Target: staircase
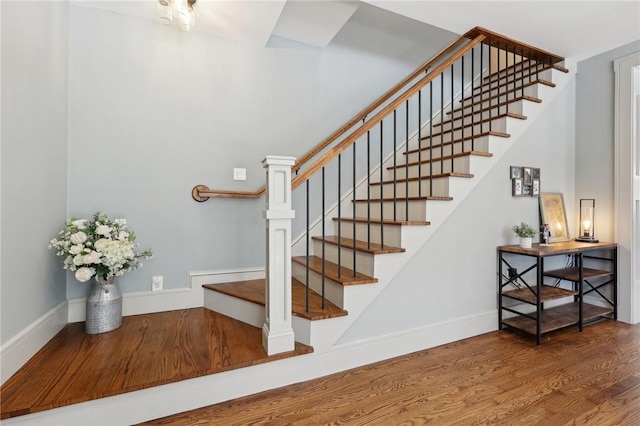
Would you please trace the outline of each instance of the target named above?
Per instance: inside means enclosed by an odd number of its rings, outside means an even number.
[[[316,353],[327,351],[341,343],[341,336],[463,200],[541,111],[543,99],[553,98],[553,88],[568,81],[562,58],[480,28],[476,27],[404,82],[402,88],[366,113],[361,123],[353,124],[349,133],[318,148],[313,155],[318,159],[309,167],[299,163],[294,168],[298,174],[292,181],[295,196],[305,199],[306,211],[296,211],[296,217],[307,223],[292,246],[292,323],[297,341],[314,347]],[[265,315],[265,283],[263,279],[230,283],[205,285],[205,307],[258,327],[263,326]],[[202,187],[201,196],[216,196]]]

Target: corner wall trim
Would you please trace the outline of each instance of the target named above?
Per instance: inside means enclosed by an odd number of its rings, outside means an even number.
[[[68,302],[65,300],[32,323],[4,344],[0,349],[0,384],[3,384],[39,350],[48,342],[67,324],[68,308]]]

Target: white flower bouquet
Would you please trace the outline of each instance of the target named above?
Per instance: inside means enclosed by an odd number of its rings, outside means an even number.
[[[58,256],[65,256],[63,263],[64,268],[75,272],[75,278],[82,282],[86,282],[95,276],[102,279],[106,280],[113,276],[122,276],[125,272],[137,269],[142,266],[141,259],[146,259],[152,257],[152,251],[148,249],[136,254],[135,234],[128,230],[126,219],[116,219],[112,220],[103,212],[96,212],[91,220],[71,218],[67,220],[63,230],[59,232],[58,236],[50,241],[49,249],[56,248]]]

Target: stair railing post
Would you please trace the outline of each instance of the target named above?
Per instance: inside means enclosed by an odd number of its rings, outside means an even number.
[[[295,158],[278,156],[267,156],[262,162],[266,172],[266,208],[264,212],[266,223],[266,302],[265,306],[266,320],[262,332],[262,343],[268,355],[292,351],[296,348],[292,324],[291,296],[292,288],[291,253],[291,220],[295,217],[295,213],[291,208],[291,169],[295,162]]]

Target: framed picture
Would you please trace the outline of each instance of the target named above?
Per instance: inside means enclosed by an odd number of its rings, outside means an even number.
[[[531,185],[532,183],[532,168],[530,167],[524,167],[522,168],[523,172],[523,181],[524,185]]]
[[[522,178],[522,168],[518,166],[510,166],[510,177],[511,179]]]
[[[532,187],[533,186],[524,184],[523,187],[522,195],[525,196],[531,196],[532,194]]]
[[[532,184],[532,190],[531,195],[534,196],[539,196],[540,194],[540,180],[538,179],[533,179]]]
[[[523,194],[523,182],[521,178],[516,178],[512,179],[512,196],[516,197],[524,195]]]
[[[540,180],[540,168],[532,168],[531,171],[532,180]]]
[[[563,196],[562,193],[541,193],[539,197],[539,205],[542,224],[548,224],[550,229],[550,242],[557,242],[566,241],[570,240],[567,224],[566,214]]]

